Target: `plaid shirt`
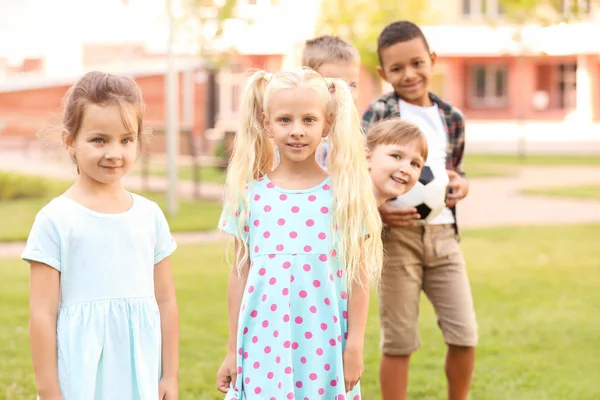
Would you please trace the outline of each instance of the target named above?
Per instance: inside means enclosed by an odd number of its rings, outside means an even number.
[[[446,168],[457,172],[462,176],[466,176],[461,168],[463,158],[465,143],[465,129],[464,118],[461,112],[450,104],[443,101],[432,93],[428,93],[431,101],[438,106],[441,118],[445,126],[448,139],[446,163]],[[394,91],[383,95],[372,103],[368,108],[363,115],[362,120],[363,129],[367,132],[370,127],[379,121],[400,116],[399,97]],[[451,210],[456,222],[456,208],[452,206]],[[458,236],[458,227],[455,222],[454,227]]]

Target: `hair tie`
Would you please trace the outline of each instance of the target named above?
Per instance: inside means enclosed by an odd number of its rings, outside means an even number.
[[[331,94],[335,93],[335,82],[334,84],[333,80],[328,80],[330,81],[326,81],[328,89]]]
[[[264,75],[263,79],[268,82],[270,81],[273,75],[272,73],[268,72]]]

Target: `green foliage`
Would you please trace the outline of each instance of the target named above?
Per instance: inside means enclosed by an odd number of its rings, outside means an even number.
[[[570,1],[567,10],[564,6],[565,0],[549,0],[545,2],[541,2],[538,0],[498,0],[505,13],[506,18],[517,25],[522,25],[528,22],[535,22],[544,25],[548,25],[580,19],[586,16],[589,11],[586,6],[586,1]],[[598,4],[599,0],[590,0],[590,7],[592,3]]]
[[[214,150],[214,156],[219,158],[226,157],[227,155],[227,149],[224,140],[221,140],[217,142],[217,143]]]
[[[377,68],[379,64],[377,52],[377,39],[382,29],[390,23],[399,20],[410,20],[416,23],[422,23],[428,11],[428,0],[418,1],[370,0],[323,0],[319,19],[317,23],[317,35],[326,34],[337,35],[351,42],[360,53],[362,63],[375,77]]]
[[[251,24],[252,20],[238,13],[238,7],[247,2],[238,0],[182,0],[183,15],[179,23],[195,35],[195,40],[199,47],[199,55],[212,67],[217,69],[222,65],[229,60],[230,56],[235,55],[235,49],[215,49],[212,45],[222,38],[226,23],[233,20],[241,21],[247,24]],[[276,5],[278,0],[271,0],[271,5]]]
[[[535,19],[540,19],[535,14],[539,7],[539,0],[499,0],[499,4],[500,4],[504,12],[507,19],[517,24],[521,24],[533,17]]]
[[[0,172],[0,202],[5,201],[25,199],[31,199],[42,198],[47,194],[49,187],[46,180],[41,178],[25,176],[2,172]]]
[[[226,61],[233,52],[231,49],[220,51],[215,50],[209,45],[219,40],[222,36],[226,22],[233,19],[238,19],[237,12],[238,0],[183,0],[182,3],[184,14],[180,21],[189,31],[195,33],[195,39],[199,47],[199,55],[211,65],[217,67]]]

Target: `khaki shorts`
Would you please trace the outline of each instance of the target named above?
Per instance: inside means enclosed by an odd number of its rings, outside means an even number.
[[[383,234],[384,248],[387,253],[382,273],[379,303],[381,328],[381,350],[386,355],[408,355],[420,347],[418,324],[420,293],[422,289],[433,305],[446,343],[450,345],[470,347],[476,346],[478,340],[477,325],[470,286],[461,250],[452,225],[423,225],[412,227],[386,228]]]

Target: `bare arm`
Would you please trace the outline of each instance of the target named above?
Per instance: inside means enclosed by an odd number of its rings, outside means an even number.
[[[387,225],[394,227],[407,226],[412,226],[416,225],[416,221],[420,219],[420,216],[416,208],[408,207],[410,208],[399,208],[391,206],[386,202],[379,207],[380,214],[384,223]]]
[[[361,354],[364,346],[364,340],[369,307],[369,283],[364,266],[361,272],[361,278],[362,284],[355,282],[353,283],[352,288],[348,302],[348,336],[346,346],[346,348],[355,349],[360,349]]]
[[[37,389],[41,400],[55,400],[62,399],[58,378],[57,363],[57,322],[60,287],[60,272],[45,264],[32,261],[30,269],[30,321],[29,330],[31,354]]]
[[[249,260],[246,261],[242,267],[242,277],[239,276],[237,266],[239,261],[238,258],[239,251],[242,249],[243,243],[236,239],[235,251],[236,259],[234,266],[231,271],[229,276],[227,294],[228,300],[229,332],[228,349],[226,357],[217,373],[217,389],[226,394],[231,384],[236,385],[237,375],[236,364],[238,320],[244,288],[245,288],[249,266]]]
[[[360,278],[362,283],[353,282],[348,304],[348,336],[345,348],[343,354],[344,376],[345,389],[347,393],[354,388],[360,379],[364,371],[363,352],[366,327],[369,304],[369,284],[367,275],[365,265],[361,265]]]
[[[249,260],[246,261],[242,268],[242,277],[239,276],[236,267],[238,263],[237,255],[240,251],[243,244],[236,239],[235,249],[236,259],[235,265],[232,269],[228,281],[228,304],[229,326],[229,332],[228,351],[236,354],[237,340],[238,320],[243,293],[246,283],[249,266]]]
[[[174,284],[172,276],[172,270],[169,256],[156,264],[154,269],[155,289],[155,295],[160,314],[162,339],[162,379],[177,383],[179,368],[179,320],[178,309]]]

